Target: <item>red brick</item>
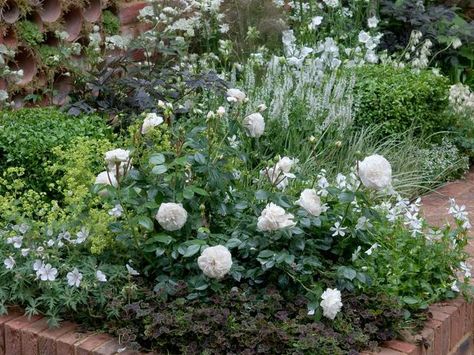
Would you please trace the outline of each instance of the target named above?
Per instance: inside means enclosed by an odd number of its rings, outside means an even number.
[[[111,336],[107,334],[93,334],[89,336],[85,340],[80,343],[76,350],[76,355],[89,355],[91,351],[92,351],[105,343],[106,343],[112,340]]]
[[[48,328],[47,319],[43,318],[32,324],[22,329],[21,330],[21,348],[23,354],[29,354],[34,355],[38,354],[38,334],[44,330],[44,329]]]
[[[18,310],[9,311],[9,313],[1,316],[0,317],[0,355],[4,355],[5,353],[5,347],[4,328],[4,324],[14,319],[21,317],[23,314]]]
[[[120,345],[117,340],[113,339],[101,345],[95,349],[92,353],[92,355],[111,355],[116,354],[119,349],[123,348],[123,345]]]
[[[4,335],[5,339],[5,354],[21,354],[21,329],[25,328],[35,322],[41,318],[40,316],[32,316],[30,319],[26,316],[22,316],[5,323]]]
[[[76,344],[79,343],[87,337],[87,334],[74,332],[69,332],[60,337],[56,339],[56,353],[59,355],[70,355],[68,354],[75,355]]]
[[[430,312],[441,312],[447,314],[450,319],[445,321],[450,323],[449,339],[449,343],[448,350],[450,350],[460,341],[463,336],[463,326],[464,322],[461,317],[461,313],[459,309],[456,305],[452,303],[448,305],[450,303],[445,303],[441,304],[437,304],[430,306]]]
[[[420,347],[416,346],[416,345],[401,341],[397,340],[392,340],[384,343],[383,346],[391,349],[396,350],[409,355],[421,355],[421,351]]]
[[[395,350],[388,348],[381,348],[379,353],[377,354],[384,355],[406,355],[405,353]]]
[[[427,326],[425,326],[425,327],[421,332],[419,337],[420,341],[420,346],[422,355],[434,355],[435,353],[435,341],[434,337],[435,331],[431,328]]]
[[[448,350],[447,349],[449,345],[449,322],[443,322],[435,319],[431,319],[426,322],[425,326],[434,330],[434,335],[433,350],[432,355],[446,355]]]
[[[38,351],[40,355],[47,355],[56,354],[56,339],[67,333],[68,333],[76,329],[76,325],[72,323],[68,322],[64,322],[57,328],[50,328],[43,331],[39,334],[38,343]]]

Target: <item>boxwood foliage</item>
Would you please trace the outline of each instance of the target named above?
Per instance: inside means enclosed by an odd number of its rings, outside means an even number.
[[[57,177],[51,175],[47,167],[53,164],[56,158],[52,148],[59,147],[67,148],[76,137],[84,137],[103,138],[111,134],[105,122],[101,117],[92,115],[73,117],[53,108],[31,108],[14,111],[0,111],[0,171],[13,167],[20,167],[25,169],[24,179],[29,183],[28,187],[37,191],[52,192]]]
[[[357,69],[355,91],[358,104],[356,113],[355,122],[358,127],[365,127],[374,123],[382,124],[381,134],[402,133],[414,127],[416,134],[429,134],[450,129],[453,117],[445,114],[448,103],[449,82],[447,78],[436,74],[428,70],[416,72],[408,68],[397,68],[387,65],[379,65],[377,66],[365,66]]]

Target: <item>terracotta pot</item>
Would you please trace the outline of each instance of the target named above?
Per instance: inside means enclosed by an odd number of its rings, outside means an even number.
[[[137,22],[137,16],[139,15],[139,11],[149,4],[149,3],[142,1],[138,2],[132,3],[125,3],[120,5],[119,12],[119,17],[121,25],[126,25],[132,23]]]
[[[44,24],[38,12],[34,12],[28,16],[27,19],[37,25],[40,32],[43,32],[44,30]]]
[[[8,85],[6,80],[4,79],[0,79],[0,90],[6,90]]]
[[[28,2],[31,7],[37,7],[41,6],[42,1],[40,0],[29,0]]]
[[[5,22],[11,24],[15,23],[19,18],[20,14],[20,10],[18,6],[14,0],[7,0],[6,2],[1,9],[1,19]]]
[[[66,76],[60,73],[55,79],[53,86],[54,90],[53,104],[62,106],[67,102],[69,98],[68,96],[71,91],[73,87],[73,81],[70,76]]]
[[[54,22],[58,20],[61,14],[61,5],[59,0],[43,0],[42,2],[42,6],[39,12],[39,14],[43,22],[47,22],[49,23]]]
[[[17,36],[15,30],[13,26],[8,26],[5,30],[0,32],[0,44],[3,44],[9,48],[15,49],[18,45],[18,41]]]
[[[23,77],[17,84],[20,86],[24,86],[30,82],[31,82],[37,71],[37,67],[35,59],[31,52],[28,48],[24,47],[19,47],[19,48],[14,58],[13,63],[14,70],[23,70]]]
[[[88,5],[84,8],[83,16],[86,21],[90,22],[94,22],[98,21],[101,15],[102,7],[102,5],[101,0],[90,0]]]
[[[24,95],[22,94],[17,94],[12,98],[13,104],[13,108],[18,109],[23,108],[25,104],[24,99]]]
[[[79,36],[82,28],[83,20],[81,8],[73,7],[65,14],[63,18],[64,22],[64,30],[70,35],[66,40],[70,42],[75,41]]]

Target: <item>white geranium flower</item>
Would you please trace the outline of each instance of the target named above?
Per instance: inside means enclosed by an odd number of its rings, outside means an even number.
[[[128,264],[126,264],[126,268],[129,274],[129,275],[133,276],[137,276],[140,275],[139,272],[132,267]]]
[[[187,220],[188,215],[186,210],[182,206],[182,204],[172,203],[162,203],[160,206],[155,218],[158,222],[165,230],[170,231],[175,231],[181,229],[185,224]]]
[[[366,230],[372,228],[373,226],[370,222],[368,218],[364,216],[362,216],[358,218],[357,224],[355,228],[358,230]]]
[[[112,209],[108,211],[108,214],[111,216],[118,218],[122,216],[123,211],[124,211],[122,206],[120,204],[116,204]]]
[[[98,270],[96,272],[96,277],[99,282],[107,282],[107,278],[105,274],[102,271]]]
[[[23,236],[13,236],[15,237],[8,238],[7,241],[8,244],[13,244],[14,248],[18,248],[17,249],[21,248],[23,239]]]
[[[322,306],[324,316],[332,320],[336,317],[337,313],[341,310],[342,305],[341,298],[341,292],[336,289],[327,288],[321,296],[322,301],[320,303],[321,308]]]
[[[199,268],[202,270],[205,275],[211,278],[221,279],[230,271],[232,264],[232,257],[230,252],[226,247],[221,245],[216,245],[218,246],[209,247],[204,250],[197,260]]]
[[[368,22],[368,27],[371,28],[376,28],[378,26],[379,20],[376,16],[371,16],[373,17],[369,18],[367,22]]]
[[[84,242],[88,237],[89,235],[89,231],[86,227],[82,227],[80,231],[76,234],[77,238],[75,241],[76,244],[80,244]]]
[[[315,189],[306,189],[301,192],[299,200],[296,201],[296,205],[297,204],[303,208],[310,214],[314,216],[319,216],[321,213],[321,201]]]
[[[392,173],[392,169],[390,163],[382,156],[376,154],[365,158],[363,161],[359,162],[359,176],[362,182],[366,187],[375,189],[380,190],[391,186]]]
[[[77,268],[74,268],[73,271],[68,273],[67,276],[68,285],[71,286],[79,287],[83,277],[83,274],[79,272]]]
[[[452,285],[451,288],[452,291],[456,292],[460,292],[460,290],[457,285],[458,281],[456,280],[455,280]]]
[[[156,113],[148,113],[143,122],[141,131],[144,135],[155,127],[163,123],[164,121],[162,117],[157,115]]]
[[[228,102],[238,102],[240,103],[245,101],[246,99],[246,94],[240,90],[239,89],[231,88],[232,89],[228,89],[226,93]]]
[[[330,229],[331,232],[333,232],[332,236],[345,236],[347,228],[348,227],[343,227],[340,222],[336,222]]]
[[[452,43],[453,49],[455,49],[459,48],[462,44],[461,40],[460,39],[456,37],[453,41]]]
[[[351,259],[354,262],[359,257],[361,249],[361,246],[358,246],[352,254]]]
[[[308,27],[310,28],[308,29],[314,30],[319,26],[321,25],[323,18],[322,16],[316,16],[311,19],[311,22]]]
[[[28,256],[30,251],[30,248],[24,248],[22,249],[21,250],[21,255],[24,257]]]
[[[15,259],[11,256],[7,258],[4,261],[5,268],[11,270],[15,265]]]
[[[98,184],[111,185],[114,187],[118,187],[118,183],[116,177],[114,176],[116,175],[111,172],[104,171],[100,173],[99,173],[97,177],[96,176],[95,184]]]
[[[338,6],[339,4],[339,0],[323,0],[324,3],[329,7],[334,8]]]
[[[33,269],[34,271],[38,271],[44,266],[44,262],[42,260],[38,259],[36,260],[35,261],[33,265]]]
[[[471,278],[472,274],[471,273],[471,265],[467,263],[463,262],[461,262],[460,265],[460,269],[464,272],[464,276],[467,278]]]
[[[38,271],[39,276],[42,281],[53,281],[55,280],[58,273],[57,269],[53,267],[52,266],[52,265],[48,263],[48,264],[42,266]]]
[[[365,250],[365,254],[369,255],[368,256],[372,255],[373,251],[375,251],[380,245],[378,243],[374,243],[366,252]]]
[[[124,150],[124,149],[119,148],[106,152],[105,155],[105,159],[107,164],[109,165],[113,165],[117,163],[127,162],[128,161],[130,157],[130,153],[128,150]]]
[[[363,30],[359,32],[358,39],[360,43],[365,43],[371,39],[371,38],[370,34]]]
[[[260,113],[254,113],[244,118],[243,123],[244,126],[247,130],[249,136],[254,138],[258,138],[263,135],[265,128],[265,121],[263,117]]]
[[[273,203],[269,203],[262,212],[260,216],[258,217],[257,228],[260,231],[273,231],[285,228],[294,226],[296,224],[293,220],[294,216],[291,214],[286,212],[282,207],[278,206]]]

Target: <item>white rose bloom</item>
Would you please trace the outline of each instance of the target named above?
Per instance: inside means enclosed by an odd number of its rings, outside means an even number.
[[[310,214],[314,216],[318,216],[322,213],[321,206],[321,201],[315,189],[306,189],[301,192],[299,200],[296,201],[296,203],[303,208]]]
[[[286,212],[282,207],[278,206],[273,203],[269,203],[262,212],[260,216],[258,217],[257,228],[260,231],[273,231],[285,228],[294,226],[296,224],[293,220],[294,216],[291,214]]]
[[[392,173],[392,169],[390,163],[382,156],[376,154],[365,158],[363,161],[359,162],[359,175],[362,182],[366,187],[375,189],[380,190],[385,188],[391,186]]]
[[[124,162],[128,161],[129,159],[130,152],[127,150],[122,149],[118,149],[112,150],[105,153],[105,159],[108,165]]]
[[[170,231],[175,231],[180,229],[183,227],[187,220],[188,215],[186,210],[182,206],[182,204],[172,203],[162,203],[160,206],[155,218],[158,222],[165,230]]]
[[[321,296],[322,300],[320,304],[323,310],[323,315],[328,318],[332,320],[336,317],[337,314],[340,310],[342,306],[341,297],[341,292],[336,289],[327,288]]]
[[[289,172],[294,164],[297,162],[296,159],[292,159],[288,157],[282,157],[276,165],[278,171],[279,170],[280,170],[285,173],[289,173]]]
[[[157,115],[156,113],[149,113],[145,118],[142,125],[142,129],[141,130],[142,134],[145,134],[155,127],[163,123],[164,121],[162,117]]]
[[[230,252],[226,247],[221,245],[216,245],[218,246],[209,247],[204,250],[198,259],[198,265],[205,275],[211,278],[221,279],[230,271],[232,264],[232,257]]]
[[[260,113],[253,113],[246,117],[243,122],[244,126],[247,129],[249,137],[258,138],[263,135],[265,128],[265,121],[263,117]]]
[[[95,184],[100,184],[111,185],[115,187],[119,186],[118,185],[118,183],[114,174],[110,172],[104,171],[100,173],[99,173],[97,177],[96,176]]]
[[[227,100],[230,102],[244,102],[246,99],[246,94],[240,90],[239,89],[231,88],[232,89],[228,89],[226,93],[227,97]]]

